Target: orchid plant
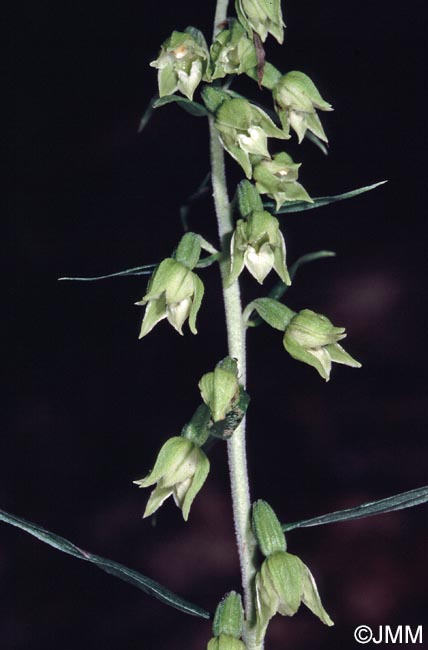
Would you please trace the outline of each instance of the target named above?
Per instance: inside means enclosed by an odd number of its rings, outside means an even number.
[[[153,110],[172,103],[207,122],[210,141],[211,169],[204,185],[211,183],[220,245],[209,243],[201,233],[186,231],[171,254],[157,264],[124,271],[118,275],[150,274],[148,285],[138,305],[144,308],[140,330],[141,346],[146,344],[146,336],[165,319],[180,335],[197,333],[197,316],[204,303],[204,269],[217,267],[221,273],[228,346],[225,356],[199,380],[201,401],[178,434],[163,442],[156,460],[145,459],[146,477],[134,481],[141,489],[151,488],[143,517],[151,516],[172,496],[186,523],[191,515],[191,508],[210,472],[209,452],[213,442],[227,446],[233,514],[241,573],[242,595],[232,591],[220,598],[213,620],[212,639],[207,631],[207,650],[263,650],[270,621],[274,615],[295,616],[302,602],[327,627],[334,624],[322,601],[311,571],[300,557],[289,552],[284,533],[296,528],[367,516],[416,505],[428,500],[428,488],[421,488],[377,502],[299,522],[281,524],[272,506],[264,500],[251,502],[246,455],[245,418],[251,397],[246,392],[246,332],[261,323],[280,331],[284,349],[293,359],[315,369],[322,379],[329,381],[334,363],[357,369],[361,365],[342,345],[347,330],[305,305],[286,305],[282,300],[300,265],[334,255],[326,250],[304,255],[289,266],[282,224],[287,213],[307,210],[348,198],[377,187],[379,183],[336,196],[313,198],[299,181],[300,163],[293,160],[285,147],[291,137],[324,148],[327,138],[322,122],[322,113],[333,110],[306,73],[294,70],[280,71],[266,60],[265,44],[270,36],[282,44],[285,28],[280,0],[235,0],[234,8],[225,0],[217,0],[211,45],[196,27],[181,27],[162,42],[158,57],[150,65],[157,70],[158,94],[141,122],[145,128]],[[211,613],[182,599],[151,579],[121,565],[82,550],[66,540],[16,516],[0,511],[1,519],[28,532],[56,548],[95,565],[181,611],[208,619]],[[240,286],[241,274],[256,287],[275,276],[274,287],[242,308]],[[260,87],[260,102],[253,103],[231,87],[239,87],[239,75],[246,75]],[[231,201],[226,184],[226,160],[242,169],[242,178]],[[282,151],[271,154],[271,140],[278,140]]]

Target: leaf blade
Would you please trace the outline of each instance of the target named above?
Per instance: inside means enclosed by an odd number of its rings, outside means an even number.
[[[175,594],[155,581],[136,571],[114,561],[96,555],[81,549],[68,540],[37,525],[32,522],[25,520],[0,509],[0,520],[21,529],[54,548],[81,560],[88,561],[104,571],[127,582],[164,603],[185,613],[207,619],[211,618],[210,614],[200,607],[189,602]]]
[[[123,277],[141,275],[147,275],[152,273],[155,268],[158,264],[149,264],[143,266],[135,267],[122,271],[100,276],[80,277],[76,277],[66,276],[58,278],[58,281],[83,281],[87,282],[92,281],[96,281],[113,278],[114,277]]]
[[[419,505],[428,502],[428,486],[417,488],[413,490],[372,502],[368,502],[355,507],[333,512],[306,520],[299,521],[281,525],[284,532],[299,528],[309,527],[331,523],[362,518],[395,511]]]
[[[170,103],[176,103],[187,112],[194,116],[201,117],[207,117],[209,114],[208,110],[202,105],[196,102],[190,100],[184,97],[177,95],[167,95],[156,100],[153,104],[153,108],[156,109],[161,107]]]
[[[285,204],[277,211],[275,211],[275,214],[284,214],[309,210],[321,207],[333,203],[352,198],[372,190],[388,182],[387,179],[373,184],[352,190],[348,192],[337,195],[313,198],[313,203],[309,203],[302,201],[289,202],[291,203],[289,205]],[[264,203],[265,207],[273,209],[276,205],[272,202],[269,201]]]

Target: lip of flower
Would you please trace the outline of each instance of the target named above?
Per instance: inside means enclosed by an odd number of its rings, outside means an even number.
[[[262,128],[257,126],[250,126],[246,132],[238,134],[237,141],[240,147],[250,153],[261,155],[268,157],[269,155],[267,148],[267,137]]]
[[[184,58],[188,53],[189,51],[187,47],[183,44],[171,51],[174,54],[175,58],[179,60]]]
[[[261,284],[272,269],[274,265],[274,254],[271,246],[269,242],[265,242],[258,250],[250,244],[247,247],[244,254],[245,265],[253,277]]]
[[[169,323],[181,334],[183,334],[182,327],[188,316],[189,316],[192,304],[192,297],[187,297],[179,302],[168,304],[166,306],[166,316]]]

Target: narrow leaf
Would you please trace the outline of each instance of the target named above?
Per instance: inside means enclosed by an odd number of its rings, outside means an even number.
[[[154,111],[154,107],[153,106],[154,102],[158,99],[158,94],[155,94],[151,99],[140,121],[138,129],[138,133],[141,133],[145,127],[146,127],[152,116]]]
[[[205,117],[209,115],[208,110],[202,105],[196,102],[190,100],[184,97],[177,95],[168,95],[156,100],[153,104],[153,108],[155,109],[170,103],[176,103],[187,112],[194,116],[203,116]]]
[[[50,546],[79,559],[93,563],[100,569],[117,577],[129,583],[166,604],[186,613],[206,619],[210,618],[210,614],[203,609],[186,601],[158,583],[145,576],[114,561],[95,555],[83,550],[64,538],[48,531],[33,523],[1,510],[0,511],[0,520],[17,527],[32,535]]]
[[[86,277],[69,277],[67,276],[58,278],[58,281],[95,281],[107,279],[115,277],[131,276],[136,275],[147,275],[151,274],[153,270],[158,264],[149,264],[143,266],[135,267],[122,271],[100,276]]]
[[[426,486],[373,502],[369,502],[352,508],[334,512],[324,515],[306,520],[284,524],[281,526],[284,532],[294,529],[321,525],[343,521],[357,519],[395,511],[423,504],[428,502],[428,486]]]
[[[324,206],[333,203],[354,197],[374,189],[386,183],[388,181],[382,181],[374,184],[353,190],[342,194],[331,196],[314,198],[313,203],[309,203],[302,201],[289,202],[289,204],[285,203],[275,214],[281,214],[304,211]],[[265,202],[264,206],[273,209],[276,205],[272,202]]]

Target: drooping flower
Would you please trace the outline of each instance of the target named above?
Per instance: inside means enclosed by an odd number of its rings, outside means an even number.
[[[267,137],[273,137],[283,139],[287,137],[282,130],[278,128],[265,112],[245,99],[234,98],[223,101],[216,113],[215,121],[223,146],[236,161],[240,164],[249,179],[252,175],[252,166],[249,155],[261,156],[263,158],[270,158],[267,146]]]
[[[332,106],[323,99],[311,79],[304,73],[297,71],[291,71],[281,77],[281,78],[273,89],[273,95],[276,111],[281,121],[285,133],[289,135],[290,127],[295,130],[300,143],[303,139],[307,129],[323,141],[327,142],[327,138],[317,113],[317,109],[324,111],[333,111]]]
[[[281,7],[281,0],[236,0],[235,5],[236,10],[239,20],[251,35],[254,30],[258,35],[263,43],[270,32],[279,43],[283,43],[284,33],[284,25]]]
[[[262,160],[253,166],[253,175],[256,182],[256,188],[262,194],[266,194],[275,200],[277,211],[286,201],[300,201],[313,202],[311,198],[301,184],[297,181],[298,177],[298,173],[301,163],[295,163],[289,155],[284,151],[273,156],[273,160]]]
[[[211,59],[211,79],[222,78],[229,74],[241,74],[253,68],[257,65],[257,58],[254,44],[247,36],[245,30],[239,22],[235,20],[230,20],[228,28],[220,31],[217,35],[210,51]]]
[[[265,210],[254,210],[246,220],[242,219],[238,220],[230,243],[231,261],[230,273],[227,282],[228,286],[237,279],[245,266],[254,278],[261,284],[272,269],[276,271],[283,282],[288,285],[291,283],[286,264],[286,252],[284,238],[280,230],[278,220]]]
[[[177,90],[184,94],[189,100],[193,100],[193,94],[206,72],[209,59],[208,47],[202,34],[194,28],[188,28],[188,31],[182,32],[174,31],[170,37],[162,44],[160,53],[157,59],[149,64],[158,70],[159,97],[174,94]]]
[[[146,306],[145,314],[143,319],[139,338],[146,336],[158,322],[166,318],[179,333],[183,334],[182,327],[187,318],[189,319],[189,326],[192,333],[196,334],[196,317],[199,310],[204,292],[204,285],[198,276],[188,267],[172,258],[165,258],[157,268],[153,274],[148,285],[147,292],[143,298],[135,304]]]
[[[343,364],[352,367],[360,368],[361,364],[350,356],[338,342],[347,336],[344,327],[335,327],[327,317],[305,308],[294,316],[285,330],[283,342],[285,348],[292,357],[314,367],[325,380],[329,381],[332,362]]]
[[[173,496],[176,505],[182,510],[183,518],[187,520],[192,502],[202,487],[208,475],[210,466],[208,458],[198,445],[182,436],[177,436],[171,438],[164,444],[159,453],[153,470],[144,478],[133,482],[142,488],[157,484],[150,496],[143,517],[151,516],[164,502],[168,497]]]
[[[278,551],[265,559],[260,570],[257,574],[255,583],[256,593],[257,634],[259,641],[263,638],[270,619],[277,613],[286,616],[293,616],[299,608],[302,601],[325,625],[332,626],[333,622],[322,605],[315,581],[308,567],[295,555],[282,551]]]

